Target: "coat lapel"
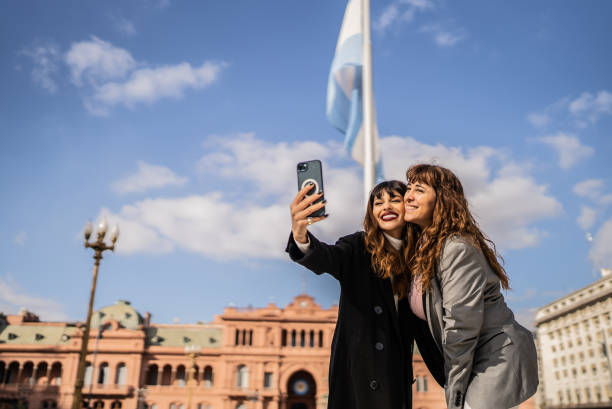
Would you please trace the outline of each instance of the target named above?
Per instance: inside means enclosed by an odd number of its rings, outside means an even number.
[[[384,301],[386,306],[392,314],[393,327],[398,337],[401,339],[401,334],[399,326],[398,312],[395,305],[391,283],[389,279],[385,279],[375,278],[378,283],[378,288],[381,296]]]

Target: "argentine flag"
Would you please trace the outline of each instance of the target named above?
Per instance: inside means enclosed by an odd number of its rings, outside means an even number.
[[[326,115],[331,124],[345,134],[344,144],[351,157],[363,166],[365,161],[365,141],[363,125],[363,107],[362,98],[363,94],[362,79],[363,55],[363,31],[362,22],[363,18],[361,0],[349,0],[346,9],[328,81]],[[377,127],[374,125],[375,132],[373,140],[374,145],[373,149],[376,165],[376,177],[377,183],[383,179],[381,154],[380,153]],[[374,114],[374,124],[376,123]]]

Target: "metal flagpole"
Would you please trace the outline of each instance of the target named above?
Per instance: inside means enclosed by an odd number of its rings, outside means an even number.
[[[371,46],[370,19],[370,0],[362,0],[363,36],[363,70],[362,75],[363,97],[363,119],[364,141],[364,195],[366,207],[370,191],[374,187],[375,179],[375,168],[374,133],[375,127],[373,113],[372,63]]]

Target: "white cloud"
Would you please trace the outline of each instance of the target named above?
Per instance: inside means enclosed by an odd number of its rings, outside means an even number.
[[[50,44],[46,45],[40,45],[22,50],[21,53],[31,59],[34,65],[31,72],[32,80],[50,93],[55,93],[58,88],[57,84],[54,78],[58,70],[58,62],[60,58],[60,53],[58,48],[55,45]]]
[[[608,114],[612,114],[612,93],[605,90],[601,90],[596,95],[586,92],[582,93],[578,98],[569,103],[569,111],[574,115],[585,118],[594,124],[602,115]]]
[[[531,331],[535,331],[535,316],[538,308],[522,308],[524,309],[519,309],[514,312],[515,320],[520,324]]]
[[[373,24],[373,28],[380,31],[384,30],[388,27],[398,18],[399,14],[398,6],[393,3],[386,7],[380,15]]]
[[[382,33],[392,25],[396,23],[404,23],[411,22],[417,12],[422,12],[434,8],[434,2],[431,0],[396,0],[385,7],[379,16],[374,20],[373,25],[374,30]]]
[[[150,189],[166,187],[167,186],[183,186],[187,181],[187,179],[179,176],[167,167],[148,164],[142,161],[137,162],[138,169],[137,173],[126,177],[112,183],[111,187],[115,192],[122,193],[143,192]]]
[[[578,224],[583,230],[587,231],[592,228],[595,223],[596,218],[597,214],[596,210],[590,207],[586,206],[581,206],[581,212],[577,220]]]
[[[538,140],[552,147],[559,155],[559,166],[563,169],[567,169],[574,165],[581,160],[593,155],[594,151],[592,147],[582,144],[578,138],[574,135],[561,132],[557,133],[559,134],[538,138]]]
[[[19,231],[15,237],[14,236],[13,242],[18,245],[23,246],[25,243],[27,239],[27,233],[24,231]]]
[[[62,304],[49,298],[35,296],[25,293],[15,282],[9,275],[0,276],[0,311],[10,314],[16,314],[22,307],[37,314],[42,320],[59,321],[66,321],[69,319]]]
[[[119,222],[123,233],[116,249],[121,252],[169,252],[180,249],[219,259],[270,258],[286,258],[283,251],[290,227],[289,205],[297,190],[295,168],[297,162],[314,158],[323,159],[325,192],[330,218],[313,226],[313,231],[326,241],[333,241],[340,236],[360,229],[364,213],[362,193],[361,168],[354,164],[345,166],[346,156],[338,142],[323,144],[311,141],[274,143],[258,138],[252,133],[210,137],[203,146],[207,150],[196,167],[202,177],[212,178],[230,189],[177,198],[152,198],[127,205],[115,213],[105,210],[101,211],[111,222]],[[485,231],[503,248],[518,248],[536,245],[545,234],[534,225],[540,220],[561,213],[561,205],[547,193],[546,187],[539,184],[508,160],[503,152],[487,147],[480,147],[464,151],[460,148],[424,144],[413,139],[394,136],[382,139],[386,177],[404,180],[406,167],[418,161],[435,161],[456,171],[464,183],[468,195]],[[524,191],[532,192],[529,200],[525,200]]]
[[[527,119],[534,127],[538,128],[542,128],[549,124],[550,122],[550,118],[547,114],[535,113],[531,113],[527,115]]]
[[[436,44],[441,47],[451,47],[457,44],[465,39],[467,35],[464,29],[458,29],[450,30],[445,28],[439,24],[430,24],[422,27],[420,31],[431,34]]]
[[[573,190],[575,194],[582,197],[586,197],[593,200],[596,200],[600,198],[602,194],[602,190],[604,186],[604,181],[601,179],[589,179],[578,183],[574,185]]]
[[[595,235],[593,240],[591,249],[588,256],[596,269],[607,268],[612,268],[612,246],[609,244],[612,243],[612,219],[608,219],[601,227]]]
[[[603,117],[612,114],[612,93],[605,90],[601,90],[593,94],[589,92],[583,92],[578,98],[565,97],[544,108],[541,112],[535,112],[527,115],[527,119],[535,128],[541,128],[553,124],[558,127],[570,127],[582,129],[595,123]]]
[[[121,33],[125,35],[133,35],[136,33],[136,29],[132,21],[129,20],[124,17],[118,15],[114,15],[110,17],[113,25],[114,25],[116,30]]]
[[[108,114],[108,108],[118,104],[130,107],[137,103],[151,103],[165,97],[179,98],[183,96],[184,91],[189,88],[201,89],[213,83],[218,77],[225,64],[221,63],[205,62],[199,67],[193,67],[188,63],[183,63],[171,66],[165,66],[157,68],[144,68],[133,71],[128,79],[122,82],[110,82],[95,88],[94,94],[86,103],[86,107],[92,114],[103,115]]]
[[[117,47],[94,36],[90,41],[85,41],[73,43],[70,49],[65,56],[65,61],[71,71],[73,82],[78,85],[82,85],[82,80],[84,76],[95,84],[110,79],[122,78],[131,70],[136,66],[136,62],[129,52],[121,48]]]

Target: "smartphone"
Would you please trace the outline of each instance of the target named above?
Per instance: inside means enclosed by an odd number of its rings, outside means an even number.
[[[309,160],[311,161],[299,162],[297,165],[297,171],[298,191],[304,188],[309,183],[313,183],[313,188],[306,194],[308,195],[323,192],[323,186],[322,165],[320,160]],[[310,215],[316,217],[325,215],[325,206]],[[319,203],[325,199],[322,195],[320,198],[316,200],[313,204]]]

